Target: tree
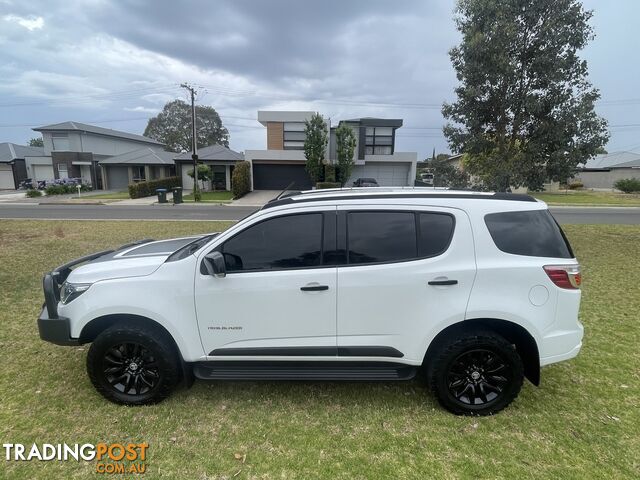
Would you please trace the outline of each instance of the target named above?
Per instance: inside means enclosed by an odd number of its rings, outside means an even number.
[[[191,105],[181,100],[174,100],[167,103],[156,117],[149,119],[144,135],[164,143],[167,149],[173,151],[192,151],[192,138]],[[229,132],[222,124],[220,117],[212,106],[196,106],[197,147],[201,148],[214,144],[221,144],[228,148],[229,140]]]
[[[336,180],[343,186],[350,178],[355,164],[354,159],[354,152],[356,145],[356,137],[351,127],[344,123],[341,123],[335,131],[336,137],[336,153],[337,157],[336,174]]]
[[[463,37],[461,44],[450,51],[450,57],[461,85],[456,88],[457,101],[443,105],[442,113],[450,122],[443,129],[452,150],[468,154],[467,168],[470,173],[479,177],[488,187],[503,191],[512,186],[524,185],[533,190],[541,189],[545,181],[564,181],[571,176],[576,166],[594,155],[608,140],[607,123],[594,112],[594,102],[601,96],[587,79],[587,63],[577,55],[593,37],[593,29],[587,24],[593,13],[584,10],[579,0],[512,0],[505,2],[490,0],[458,0],[455,21]]]
[[[44,146],[42,138],[34,137],[36,138],[31,138],[28,143],[29,146],[34,147],[42,147]]]
[[[437,157],[431,159],[427,165],[434,177],[434,187],[447,187],[457,189],[467,188],[469,185],[469,177],[464,171],[459,169],[447,161],[449,155],[443,154],[438,154]]]
[[[318,113],[314,113],[311,118],[305,122],[305,135],[304,152],[306,159],[306,169],[314,184],[324,179],[324,163],[325,153],[328,137],[327,127],[323,117]]]
[[[213,178],[213,173],[211,167],[207,165],[203,164],[198,164],[198,168],[197,172],[198,176],[198,180],[202,182],[202,189],[204,189],[204,185],[206,181],[208,181]],[[194,177],[194,169],[187,170],[187,175],[193,179]]]

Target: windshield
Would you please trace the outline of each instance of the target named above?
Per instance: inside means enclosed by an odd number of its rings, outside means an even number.
[[[185,258],[194,253],[207,243],[218,235],[219,235],[219,231],[211,234],[200,237],[182,247],[174,252],[167,258],[166,262],[177,261]]]

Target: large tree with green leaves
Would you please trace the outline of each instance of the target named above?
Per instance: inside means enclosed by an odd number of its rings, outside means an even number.
[[[324,177],[324,162],[327,142],[328,140],[328,130],[324,118],[318,113],[314,113],[310,119],[305,122],[305,135],[304,152],[306,160],[306,170],[314,183],[322,181]]]
[[[350,178],[355,164],[354,157],[354,153],[356,145],[356,137],[353,129],[343,122],[336,129],[335,133],[336,141],[336,153],[337,157],[336,172],[336,180],[343,186]]]
[[[450,56],[460,84],[456,89],[457,101],[443,106],[443,115],[450,121],[443,129],[452,150],[468,154],[466,165],[469,173],[478,177],[490,188],[504,191],[511,186],[526,186],[533,190],[541,189],[545,180],[564,181],[571,176],[576,166],[594,155],[608,140],[607,123],[594,112],[594,103],[599,97],[599,93],[588,80],[587,63],[579,57],[579,52],[594,36],[589,20],[593,13],[584,9],[579,0],[458,0],[455,16],[456,25],[463,37],[461,44],[450,51]]]
[[[167,149],[173,151],[192,151],[192,120],[191,105],[181,100],[174,100],[167,103],[156,117],[149,119],[144,135],[164,143]],[[198,149],[214,144],[221,144],[228,148],[229,140],[229,132],[223,125],[218,114],[212,106],[196,106],[196,135]]]
[[[29,140],[28,145],[32,147],[42,147],[44,146],[42,137],[34,137]]]

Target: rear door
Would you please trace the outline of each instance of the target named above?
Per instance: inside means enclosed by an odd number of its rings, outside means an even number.
[[[441,326],[464,320],[466,307],[476,272],[472,232],[466,212],[456,209],[417,207],[359,207],[339,207],[338,220],[339,228],[346,231],[347,264],[338,268],[338,318],[337,339],[339,355],[354,357],[393,357],[422,362],[429,339]]]

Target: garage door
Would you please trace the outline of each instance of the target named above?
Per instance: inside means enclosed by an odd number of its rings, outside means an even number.
[[[0,189],[15,189],[14,179],[13,175],[13,171],[11,165],[5,164],[0,164]]]
[[[32,167],[34,180],[51,180],[55,178],[53,169],[53,165],[37,165],[33,164]]]
[[[109,166],[106,168],[107,180],[107,185],[108,189],[113,190],[122,190],[127,189],[129,182],[128,167],[123,167]]]
[[[355,166],[350,180],[346,185],[350,187],[357,178],[374,178],[380,186],[409,186],[408,179],[410,168],[410,163],[372,162],[367,164]]]
[[[256,190],[281,190],[286,188],[291,182],[295,182],[291,189],[300,190],[310,189],[312,186],[312,182],[305,169],[305,165],[262,164],[257,164],[253,163],[253,188]]]

